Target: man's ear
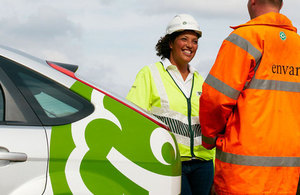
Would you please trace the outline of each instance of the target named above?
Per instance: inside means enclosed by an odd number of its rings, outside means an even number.
[[[254,5],[258,2],[255,0],[250,0],[250,4],[253,5]]]

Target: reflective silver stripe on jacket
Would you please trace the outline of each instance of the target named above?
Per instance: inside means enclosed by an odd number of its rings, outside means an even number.
[[[234,44],[244,50],[255,59],[256,67],[255,65],[255,69],[256,71],[260,63],[262,55],[260,51],[253,46],[249,41],[238,35],[233,33],[233,34],[226,38],[226,40]]]
[[[260,51],[253,46],[249,41],[238,35],[233,33],[226,40],[234,44],[244,50],[255,59],[256,65],[254,69],[255,72],[258,68],[261,60],[262,55]],[[233,88],[217,78],[210,74],[206,77],[205,83],[206,83],[217,90],[218,91],[231,98],[235,100],[237,100],[241,91],[239,91]],[[248,84],[247,82],[244,87],[245,89],[248,85]]]
[[[222,93],[227,96],[235,100],[239,97],[240,91],[237,90],[228,85],[215,77],[213,75],[209,74],[206,79],[205,82],[206,83],[212,87],[214,88],[221,93]]]
[[[276,157],[256,156],[252,156],[240,155],[224,152],[218,149],[216,151],[216,158],[223,162],[228,163],[240,165],[252,166],[273,167],[300,167],[300,157]]]
[[[300,92],[300,83],[283,81],[269,80],[264,80],[253,78],[248,87],[248,89],[256,89],[273,90],[281,91],[294,92]]]
[[[233,34],[230,35],[226,40],[231,42],[237,46],[243,49],[244,50],[255,59],[255,62],[254,75],[252,80],[255,79],[255,75],[258,68],[260,64],[262,56],[261,52],[252,45],[249,41],[238,35],[233,33]],[[246,82],[244,86],[244,89],[248,88],[249,82]]]

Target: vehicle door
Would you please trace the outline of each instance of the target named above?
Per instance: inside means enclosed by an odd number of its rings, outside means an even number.
[[[80,120],[91,114],[94,110],[94,106],[89,101],[75,93],[63,85],[63,76],[67,76],[58,72],[53,73],[53,69],[45,63],[32,64],[25,62],[22,64],[0,57],[0,66],[3,70],[2,73],[12,84],[8,88],[15,88],[16,93],[19,93],[20,97],[23,101],[22,106],[26,105],[27,107],[20,110],[29,111],[33,111],[31,117],[27,112],[23,118],[36,119],[30,123],[35,128],[31,134],[24,140],[28,140],[28,146],[39,155],[34,161],[43,166],[43,170],[34,170],[39,177],[44,180],[34,179],[32,184],[36,188],[41,185],[40,191],[30,191],[26,183],[26,189],[23,187],[19,187],[18,194],[46,194],[66,194],[64,191],[64,183],[59,176],[65,174],[66,170],[64,164],[69,157],[63,155],[70,146],[65,135],[58,138],[56,135],[65,132],[64,126],[69,126],[75,122],[81,124]],[[71,167],[71,172],[79,173],[78,170]],[[82,159],[74,159],[75,163],[80,163]],[[18,135],[10,136],[18,139]],[[15,100],[15,102],[20,103],[20,100]],[[22,154],[25,159],[27,154]],[[58,132],[54,131],[52,129],[58,129]],[[62,82],[57,82],[58,78]],[[27,128],[31,131],[32,127]],[[11,97],[16,97],[16,94]],[[31,179],[27,178],[28,182]]]
[[[36,116],[24,98],[23,94],[18,89],[10,77],[6,73],[5,67],[14,64],[0,57],[0,62],[0,182],[0,194],[42,194],[45,188],[46,180],[48,158],[46,134],[44,129]]]

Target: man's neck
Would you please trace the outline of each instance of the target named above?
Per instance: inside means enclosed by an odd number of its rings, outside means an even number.
[[[253,19],[259,16],[272,12],[279,13],[279,10],[277,8],[271,7],[263,7],[256,9],[254,15],[250,18]]]

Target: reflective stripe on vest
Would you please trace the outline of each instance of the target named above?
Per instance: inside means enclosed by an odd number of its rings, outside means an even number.
[[[167,94],[159,71],[155,64],[153,64],[149,66],[149,67],[155,84],[159,95],[161,98],[161,106],[160,108],[156,107],[152,107],[151,112],[158,118],[170,126],[170,128],[174,134],[178,143],[188,146],[190,146],[191,141],[190,138],[190,134],[188,116],[170,109],[169,101],[164,101],[169,99]],[[198,146],[202,144],[201,141],[201,133],[198,115],[197,117],[191,117],[191,127],[194,135],[193,136],[194,146]]]

